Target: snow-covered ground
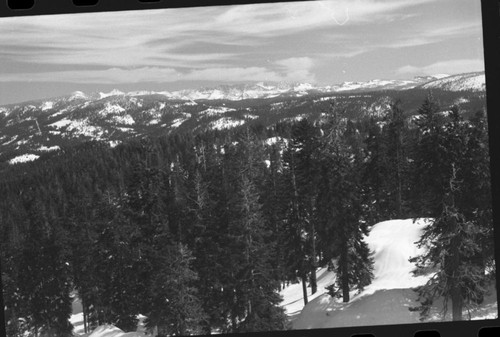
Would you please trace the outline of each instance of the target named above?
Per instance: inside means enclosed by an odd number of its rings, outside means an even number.
[[[24,154],[19,156],[18,156],[10,160],[9,159],[9,164],[14,165],[14,164],[23,163],[31,161],[33,161],[39,158],[39,156],[34,154]]]
[[[403,324],[420,323],[419,313],[410,311],[409,307],[418,306],[416,294],[411,288],[424,284],[430,275],[415,277],[411,272],[415,267],[407,260],[411,257],[418,255],[423,252],[414,244],[419,239],[426,224],[425,220],[414,221],[409,220],[392,220],[379,223],[374,226],[366,240],[370,248],[374,253],[374,281],[361,292],[352,291],[350,303],[342,303],[342,299],[333,298],[325,292],[323,283],[318,283],[318,294],[301,311],[297,318],[292,316],[300,309],[301,297],[301,288],[297,287],[294,291],[286,289],[282,291],[285,307],[293,322],[293,329],[306,329],[393,324]],[[471,319],[494,319],[498,317],[496,298],[496,293],[493,288],[482,305],[471,312]],[[439,314],[442,308],[442,301],[437,300],[431,312],[430,321],[439,321],[443,319]],[[331,272],[322,275],[320,270],[318,274],[320,280],[335,280]],[[289,304],[288,298],[298,298],[298,302]],[[468,319],[468,312],[464,309],[464,319]],[[451,320],[450,313],[444,320]]]
[[[393,220],[381,222],[373,226],[366,240],[374,255],[374,281],[361,292],[355,290],[351,291],[351,301],[343,304],[342,299],[333,298],[327,294],[325,287],[335,282],[335,274],[324,268],[317,270],[318,291],[313,295],[309,286],[307,290],[309,303],[304,307],[302,288],[302,283],[291,284],[280,292],[283,298],[282,305],[285,309],[293,329],[314,329],[338,327],[421,323],[419,319],[419,313],[410,311],[409,307],[419,305],[416,301],[417,295],[411,288],[424,284],[428,279],[429,275],[415,277],[412,273],[414,266],[408,259],[423,253],[415,244],[419,239],[423,229],[428,222],[422,219],[415,222],[410,219],[405,220]],[[470,312],[471,319],[497,319],[498,313],[495,290],[493,286],[490,293],[486,296],[483,304]],[[144,337],[143,329],[139,327],[137,332],[126,333],[111,325],[99,327],[86,337]],[[442,300],[437,300],[431,312],[429,321],[441,321]],[[81,313],[75,312],[71,321],[75,327],[75,334],[83,334]],[[464,319],[468,319],[469,312],[464,309]],[[444,319],[451,320],[450,312]]]

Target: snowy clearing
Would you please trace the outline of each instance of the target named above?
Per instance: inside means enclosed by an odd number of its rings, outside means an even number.
[[[386,221],[376,224],[372,229],[366,240],[370,248],[374,253],[374,281],[361,292],[351,291],[352,300],[348,303],[343,303],[342,299],[332,298],[322,290],[319,281],[324,276],[318,273],[318,292],[324,292],[308,303],[297,318],[293,320],[293,329],[308,329],[375,325],[420,323],[418,312],[409,311],[409,307],[417,306],[417,295],[411,288],[424,284],[430,275],[415,277],[411,272],[415,267],[407,260],[423,252],[414,243],[419,240],[425,225],[429,222],[423,219],[414,222],[410,219]],[[482,305],[471,312],[471,319],[491,319],[498,318],[496,298],[496,293],[493,288]],[[442,308],[442,301],[435,301],[429,321],[441,321],[442,317],[438,314]],[[292,313],[295,308],[285,305],[288,314]],[[451,312],[443,319],[451,321]],[[296,288],[295,297],[299,296],[300,288]],[[465,308],[464,318],[469,317]]]

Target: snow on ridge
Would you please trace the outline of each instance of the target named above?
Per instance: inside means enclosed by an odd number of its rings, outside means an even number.
[[[40,156],[33,154],[24,154],[19,156],[18,156],[10,160],[9,159],[9,164],[13,165],[15,164],[28,162],[37,160]]]
[[[60,150],[60,147],[56,145],[56,146],[47,147],[43,145],[37,149],[38,151],[49,152],[53,151]]]
[[[232,108],[222,107],[211,107],[199,112],[200,115],[209,116],[214,116],[218,115],[223,114],[230,111],[234,111],[236,110]]]
[[[52,109],[53,109],[54,103],[50,101],[46,102],[45,102],[41,105],[41,109],[42,111],[46,111]]]
[[[81,91],[76,91],[72,93],[68,100],[70,101],[78,99],[86,99],[88,98],[86,94]]]
[[[171,124],[171,127],[177,128],[186,121],[189,119],[186,118],[176,118],[178,119],[174,119]]]
[[[209,128],[214,129],[220,130],[232,128],[242,125],[246,122],[242,120],[235,120],[228,117],[224,117],[214,121],[210,122],[209,124]]]
[[[448,74],[435,74],[431,75],[431,76],[437,79],[440,79],[445,78],[451,76]]]
[[[466,91],[470,90],[475,91],[485,91],[485,76],[484,72],[477,73],[471,73],[455,75],[450,76],[428,82],[422,85],[421,88],[426,89],[430,89],[434,88],[446,90],[451,91]]]
[[[72,132],[76,135],[86,136],[97,140],[101,140],[104,133],[104,130],[100,127],[91,125],[87,119],[71,120],[65,118],[61,120],[48,125],[59,129],[65,128],[67,132]]]
[[[249,119],[250,119],[254,120],[259,118],[259,116],[250,114],[244,114],[244,118]]]
[[[74,122],[65,118],[55,122],[48,125],[51,126],[52,126],[58,129],[65,127],[66,127]]]
[[[126,115],[117,115],[112,117],[112,120],[116,123],[118,124],[131,125],[135,124],[135,120],[128,114]]]
[[[100,99],[101,99],[113,96],[121,96],[126,94],[121,91],[116,89],[113,89],[111,92],[107,93],[99,92]]]
[[[125,110],[124,108],[117,104],[112,104],[109,102],[107,102],[104,108],[104,109],[98,112],[102,115],[104,115],[118,113],[124,112]]]

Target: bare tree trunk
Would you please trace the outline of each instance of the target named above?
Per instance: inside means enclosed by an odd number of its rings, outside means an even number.
[[[451,292],[452,306],[452,317],[453,321],[459,321],[463,320],[462,310],[463,308],[463,298],[462,298],[460,289],[458,287],[454,287]]]
[[[82,305],[83,321],[84,329],[84,333],[88,333],[89,332],[88,329],[87,312],[85,305],[86,304],[84,300],[84,296],[83,295],[81,299]]]
[[[308,304],[308,300],[306,278],[305,276],[302,276],[302,283],[303,293],[304,305],[306,305]]]
[[[315,232],[315,228],[314,221],[311,221],[311,228],[312,248],[312,258],[311,275],[310,280],[311,278],[311,291],[314,295],[317,291],[317,283],[316,270],[317,266],[316,255],[316,247]],[[313,208],[311,206],[311,212]]]
[[[343,302],[346,303],[350,301],[349,287],[348,270],[348,252],[347,243],[344,239],[344,241],[342,244],[342,251],[341,253],[342,255],[339,262],[341,263],[341,280],[343,296]]]

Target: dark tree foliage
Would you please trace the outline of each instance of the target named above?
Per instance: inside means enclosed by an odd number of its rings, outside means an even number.
[[[424,231],[419,246],[428,248],[426,253],[414,259],[417,263],[417,272],[422,269],[433,268],[438,270],[427,284],[416,289],[422,306],[413,309],[421,311],[421,319],[427,318],[434,300],[440,297],[444,298],[444,315],[448,309],[448,300],[451,300],[452,316],[453,320],[462,320],[462,310],[481,303],[486,291],[487,276],[486,267],[491,258],[490,246],[485,241],[486,236],[490,238],[492,228],[489,180],[485,180],[484,172],[488,165],[488,154],[482,151],[484,157],[480,158],[471,154],[486,146],[484,131],[479,127],[471,128],[470,121],[464,121],[456,107],[452,108],[447,118],[439,124],[429,107],[433,105],[428,103],[422,107],[422,112],[427,113],[428,117],[418,125],[422,134],[417,147],[421,147],[429,151],[427,162],[420,161],[418,166],[421,189],[434,194],[429,196],[436,204],[421,203],[422,212],[428,212],[433,219]],[[472,191],[476,192],[475,196],[480,202],[472,201],[470,195]],[[433,149],[428,148],[430,139],[435,141]],[[473,165],[470,161],[472,156],[478,162]],[[479,172],[475,166],[481,167]],[[471,183],[480,187],[472,187]],[[471,122],[479,123],[478,119]]]
[[[329,287],[329,293],[348,302],[350,292],[367,286],[373,279],[371,252],[364,239],[376,222],[393,218],[434,218],[419,242],[429,252],[415,259],[419,274],[432,269],[436,274],[427,285],[418,289],[423,319],[438,296],[451,301],[454,317],[459,320],[461,309],[480,304],[490,281],[495,277],[492,213],[486,123],[484,114],[454,109],[445,114],[430,94],[415,115],[396,100],[380,115],[364,116],[361,106],[335,104],[316,121],[279,122],[267,128],[258,123],[247,123],[245,127],[227,130],[197,131],[195,135],[180,130],[157,138],[132,139],[112,149],[97,141],[66,148],[34,163],[3,167],[0,179],[0,222],[2,275],[8,336],[20,336],[29,331],[33,335],[70,336],[71,295],[82,301],[85,332],[89,333],[100,324],[114,324],[125,330],[136,330],[137,314],[147,315],[147,326],[162,335],[180,335],[280,330],[288,328],[278,292],[287,284],[302,282],[304,304],[317,289],[315,274],[319,267],[328,267],[337,274],[337,282]],[[321,113],[311,100],[304,103],[314,117]],[[288,113],[284,106],[280,118]]]

